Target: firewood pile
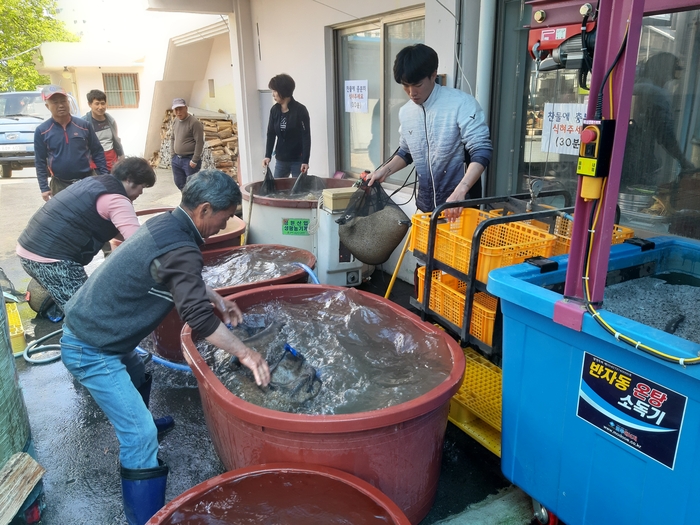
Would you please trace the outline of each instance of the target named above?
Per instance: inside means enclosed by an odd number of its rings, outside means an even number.
[[[205,137],[205,142],[202,157],[202,169],[216,168],[230,175],[238,181],[237,167],[238,147],[238,134],[237,123],[227,119],[217,119],[198,117],[203,126]],[[171,146],[172,125],[175,118],[174,112],[169,109],[165,113],[161,128],[161,143],[160,150],[154,153],[150,160],[151,166],[165,169],[170,169],[172,153],[170,150]]]

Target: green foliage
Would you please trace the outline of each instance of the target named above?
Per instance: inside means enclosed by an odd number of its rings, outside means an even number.
[[[55,18],[56,8],[55,0],[0,0],[0,92],[12,90],[34,90],[40,84],[49,83],[49,77],[38,73],[35,67],[35,61],[39,56],[39,49],[25,53],[45,42],[60,41],[78,41],[77,37],[65,29],[64,24]]]

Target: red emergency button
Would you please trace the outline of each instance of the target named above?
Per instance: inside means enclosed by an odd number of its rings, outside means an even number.
[[[581,134],[581,143],[587,144],[595,141],[598,137],[598,132],[596,128],[592,127],[586,127]]]

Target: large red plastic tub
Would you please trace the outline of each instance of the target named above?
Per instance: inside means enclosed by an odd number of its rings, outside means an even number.
[[[359,291],[380,310],[389,309],[402,322],[413,324],[428,334],[443,338],[447,344],[452,362],[452,369],[448,377],[431,391],[410,401],[379,410],[341,415],[315,415],[292,414],[263,408],[240,399],[225,388],[205,362],[194,345],[190,329],[187,325],[182,332],[183,353],[197,379],[206,420],[215,449],[226,468],[231,470],[264,463],[284,462],[323,465],[342,470],[365,480],[389,496],[415,525],[428,513],[434,501],[440,470],[443,445],[450,399],[460,386],[465,367],[464,355],[458,343],[437,328],[397,305],[379,296]],[[295,302],[331,290],[346,290],[336,286],[290,284],[249,290],[231,296],[243,311],[256,304],[277,300]]]
[[[237,216],[233,216],[227,223],[226,227],[221,231],[205,240],[205,244],[201,246],[203,252],[207,250],[229,247],[240,246],[241,242],[241,238],[245,230],[245,222]],[[150,218],[148,216],[170,211],[174,209],[173,207],[161,207],[159,208],[152,208],[135,211],[137,216]],[[124,241],[114,239],[110,241],[113,249],[120,245]]]
[[[146,525],[158,525],[226,523],[232,525],[241,525],[250,523],[269,524],[302,525],[320,524],[329,525],[351,523],[355,525],[409,525],[409,520],[387,496],[365,481],[341,471],[318,465],[307,466],[288,463],[280,463],[255,466],[228,472],[199,484],[171,501],[150,519]]]
[[[185,362],[180,346],[180,334],[184,324],[174,307],[153,333],[154,350],[159,356],[174,362]],[[316,259],[312,253],[301,249],[270,244],[272,245],[252,245],[202,250],[205,265],[211,264],[220,257],[232,254],[238,250],[247,250],[264,248],[271,250],[285,249],[295,253],[297,262],[303,263],[311,268],[315,267]],[[266,280],[218,288],[214,288],[220,295],[225,296],[253,288],[281,284],[307,282],[308,275],[304,269],[298,268],[288,274]]]

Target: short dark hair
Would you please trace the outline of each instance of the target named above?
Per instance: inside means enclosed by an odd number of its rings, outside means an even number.
[[[105,92],[102,91],[97,89],[94,89],[90,91],[86,94],[88,102],[90,105],[94,100],[105,101],[106,103],[107,98]]]
[[[189,210],[193,210],[201,204],[207,202],[211,205],[214,212],[225,210],[240,205],[242,201],[242,195],[239,187],[232,177],[219,170],[213,169],[205,169],[189,177],[182,193],[181,205]]]
[[[156,181],[156,176],[154,170],[146,160],[140,157],[128,157],[121,160],[114,165],[112,171],[112,175],[121,181],[129,181],[135,184],[142,184],[148,187],[152,187]]]
[[[283,98],[293,97],[292,96],[295,89],[295,82],[292,77],[288,75],[283,73],[275,76],[269,81],[268,88],[275,91]]]
[[[438,67],[438,54],[431,48],[423,44],[416,44],[402,49],[396,56],[393,68],[394,78],[397,83],[402,84],[415,84],[436,72]]]

